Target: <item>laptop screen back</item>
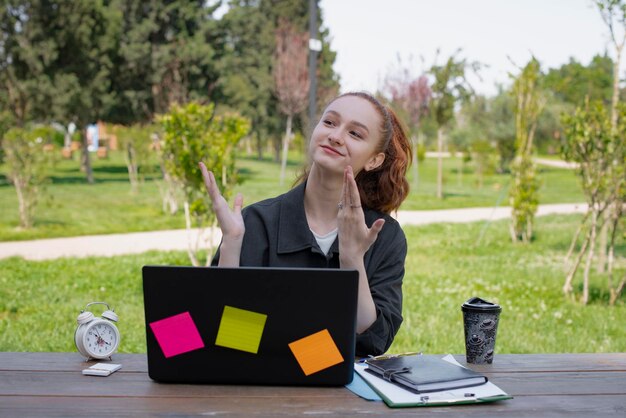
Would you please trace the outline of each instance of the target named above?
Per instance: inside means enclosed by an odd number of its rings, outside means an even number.
[[[301,385],[343,385],[352,381],[355,343],[355,331],[358,284],[358,272],[354,270],[289,268],[236,268],[157,266],[144,266],[143,281],[149,375],[154,380],[166,382]]]

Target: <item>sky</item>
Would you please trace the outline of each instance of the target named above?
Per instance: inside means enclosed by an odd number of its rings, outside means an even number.
[[[337,52],[334,68],[340,77],[341,91],[365,90],[374,92],[382,87],[385,75],[398,67],[398,56],[405,67],[410,65],[415,75],[419,75],[434,63],[440,64],[459,48],[463,48],[458,57],[482,63],[485,67],[479,73],[482,79],[472,76],[470,82],[477,93],[492,95],[497,92],[496,83],[510,85],[509,73],[517,73],[534,55],[540,62],[543,70],[559,67],[573,58],[587,66],[593,56],[607,51],[612,58],[614,54],[608,30],[592,0],[320,0],[320,7],[325,27],[329,29],[331,49]],[[441,49],[437,62],[436,50]]]

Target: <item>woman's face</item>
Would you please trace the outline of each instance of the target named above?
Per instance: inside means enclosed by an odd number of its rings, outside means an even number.
[[[309,150],[313,163],[321,168],[342,173],[346,166],[351,165],[355,174],[364,169],[369,171],[379,166],[384,161],[384,154],[376,151],[381,140],[380,127],[383,121],[373,104],[361,97],[348,95],[339,98],[332,102],[325,110],[319,122],[312,133]]]

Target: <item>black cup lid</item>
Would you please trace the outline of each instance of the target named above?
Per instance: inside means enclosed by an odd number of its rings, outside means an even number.
[[[462,311],[473,311],[494,312],[500,312],[501,308],[498,304],[492,303],[478,297],[474,297],[467,300],[462,306]]]

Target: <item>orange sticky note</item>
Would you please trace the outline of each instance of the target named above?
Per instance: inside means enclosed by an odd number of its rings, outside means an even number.
[[[337,364],[342,363],[344,360],[328,330],[325,329],[293,342],[288,345],[306,376],[313,374]]]

